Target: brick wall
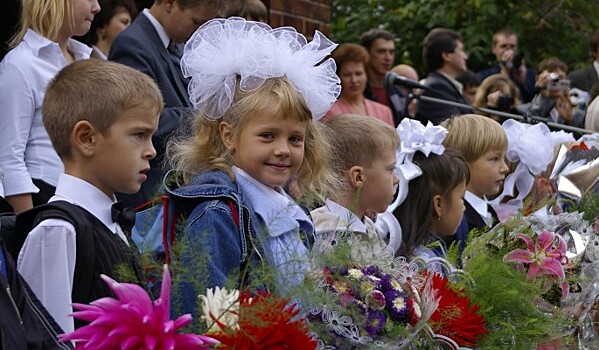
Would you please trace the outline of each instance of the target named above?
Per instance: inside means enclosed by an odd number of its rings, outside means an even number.
[[[297,31],[302,33],[310,39],[316,29],[328,36],[329,32],[328,24],[330,20],[330,0],[262,0],[269,10],[269,23],[272,27],[289,26],[294,27]]]

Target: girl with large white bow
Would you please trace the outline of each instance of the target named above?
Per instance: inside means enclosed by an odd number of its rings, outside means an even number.
[[[442,143],[448,131],[442,127],[428,124],[425,128],[419,121],[404,119],[397,128],[401,141],[397,170],[400,178],[400,188],[398,196],[392,207],[397,207],[392,211],[402,227],[402,244],[397,254],[409,257],[420,257],[427,261],[439,257],[444,257],[446,249],[443,237],[454,235],[462,219],[464,207],[463,198],[469,176],[468,166],[460,153],[452,149],[445,149]]]

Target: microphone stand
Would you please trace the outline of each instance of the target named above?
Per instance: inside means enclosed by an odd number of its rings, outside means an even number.
[[[514,119],[525,123],[538,122],[544,123],[548,126],[555,129],[555,128],[577,133],[582,134],[590,134],[597,133],[594,131],[548,121],[546,118],[542,118],[537,116],[529,115],[524,116],[495,110],[487,108],[476,107],[466,104],[425,96],[418,94],[410,93],[408,98],[415,98],[421,100],[468,109],[474,112],[478,111],[494,115],[500,116],[507,119]]]

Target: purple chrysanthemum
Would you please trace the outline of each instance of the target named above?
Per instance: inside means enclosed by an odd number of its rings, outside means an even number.
[[[394,289],[386,291],[385,295],[386,301],[387,310],[389,310],[390,315],[393,320],[401,322],[408,322],[409,309],[408,298],[405,293],[400,292]]]
[[[364,328],[370,337],[375,337],[383,332],[385,326],[387,321],[387,317],[385,315],[382,311],[368,311],[366,323]]]

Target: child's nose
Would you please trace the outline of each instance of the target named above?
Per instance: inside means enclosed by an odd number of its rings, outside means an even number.
[[[502,159],[501,162],[501,170],[500,168],[501,173],[506,173],[508,169],[508,167],[505,161],[505,159]]]
[[[157,154],[156,150],[153,145],[152,141],[150,139],[149,147],[146,153],[146,158],[149,159],[153,159],[155,158]]]
[[[275,153],[276,155],[287,156],[290,154],[290,149],[288,143],[285,141],[280,141],[282,142],[278,142],[276,146]]]

